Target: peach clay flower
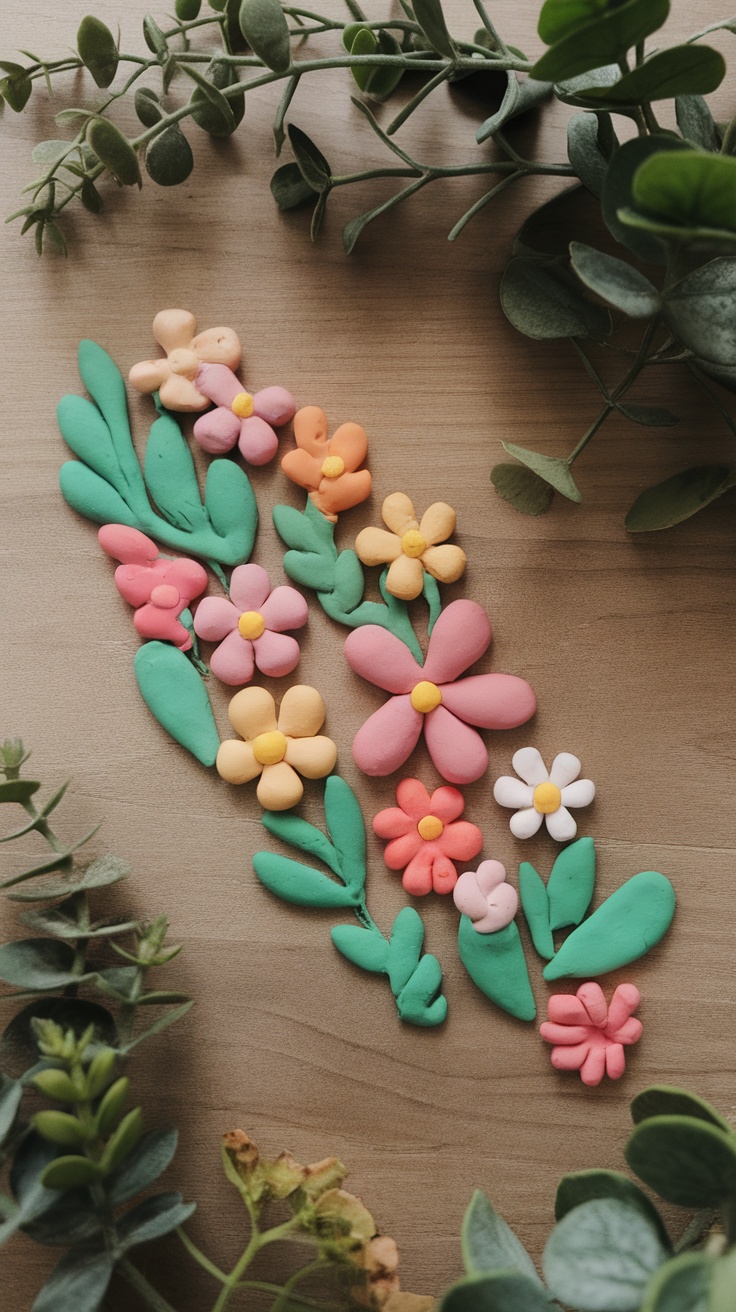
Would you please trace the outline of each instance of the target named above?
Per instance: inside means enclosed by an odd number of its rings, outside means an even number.
[[[173,411],[185,413],[200,412],[208,409],[211,403],[210,398],[199,391],[195,383],[197,371],[203,363],[224,365],[235,370],[240,363],[242,352],[240,340],[232,328],[216,327],[195,335],[196,319],[188,310],[171,309],[158,312],[153,323],[153,333],[156,340],[166,353],[165,357],[141,362],[133,366],[129,374],[129,381],[136,390],[145,394],[158,392],[162,405]]]
[[[357,536],[355,549],[360,561],[369,566],[389,564],[385,588],[394,596],[407,602],[421,595],[424,585],[425,571],[440,582],[449,583],[457,581],[465,570],[467,559],[460,547],[445,542],[455,530],[456,516],[454,509],[444,501],[432,504],[418,522],[411,499],[403,493],[393,493],[385,499],[382,506],[382,518],[390,531],[373,527],[364,528]]]
[[[99,529],[98,539],[105,553],[122,562],[115,571],[115,583],[119,592],[128,603],[136,608],[133,619],[136,630],[144,639],[157,639],[171,642],[183,652],[192,648],[191,635],[178,617],[207,586],[207,573],[199,563],[187,558],[170,559],[159,555],[157,544],[139,530],[124,525],[108,524]]]
[[[640,991],[633,984],[625,983],[617,987],[608,1007],[601,987],[595,982],[588,982],[578,988],[576,995],[555,995],[549,998],[548,1009],[549,1020],[540,1026],[540,1034],[545,1041],[554,1044],[551,1055],[552,1065],[559,1071],[579,1070],[583,1084],[594,1086],[600,1083],[605,1072],[612,1079],[619,1079],[625,1071],[624,1046],[636,1044],[643,1031],[642,1023],[632,1015],[641,1001]]]
[[[336,763],[337,749],[333,740],[317,734],[325,719],[325,703],[317,690],[305,685],[294,685],[284,694],[277,721],[274,699],[266,689],[259,687],[247,688],[234,695],[227,710],[232,725],[245,741],[226,740],[221,743],[216,760],[216,768],[223,779],[230,784],[244,784],[258,777],[257,798],[264,808],[275,811],[286,810],[297,804],[303,795],[303,785],[299,775],[312,779],[322,778],[330,773]]]
[[[373,820],[374,831],[379,837],[391,840],[386,848],[384,858],[390,870],[403,870],[402,883],[407,892],[415,896],[422,896],[434,891],[440,894],[448,894],[453,890],[458,878],[454,860],[468,861],[480,852],[483,841],[480,829],[473,824],[459,819],[466,805],[462,793],[454,787],[444,786],[437,788],[431,796],[420,780],[408,778],[401,781],[396,790],[397,807],[388,808],[378,813]]]
[[[453,891],[453,899],[458,910],[469,917],[475,930],[480,934],[492,934],[511,923],[518,909],[518,895],[513,886],[506,882],[506,871],[504,866],[496,860],[488,860],[481,863],[476,871],[468,871],[461,875]]]
[[[294,431],[297,447],[282,458],[281,467],[289,479],[307,490],[313,503],[329,521],[336,522],[338,513],[358,505],[370,495],[372,482],[370,471],[359,468],[367,455],[367,435],[360,425],[351,422],[342,424],[328,441],[327,417],[319,407],[308,406],[298,410],[294,418]]]

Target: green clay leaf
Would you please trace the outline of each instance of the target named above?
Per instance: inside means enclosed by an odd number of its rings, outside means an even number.
[[[514,118],[536,107],[548,98],[553,88],[549,82],[539,82],[529,77],[521,82],[516,72],[509,70],[506,75],[507,79],[506,91],[499,109],[484,122],[476,133],[476,141],[481,143],[491,137],[508,122]]]
[[[440,0],[414,0],[412,5],[416,20],[422,28],[432,47],[447,58],[453,60],[456,56],[455,46],[449,33]]]
[[[144,474],[149,493],[160,511],[174,526],[186,531],[194,531],[207,523],[207,518],[203,509],[192,455],[181,429],[172,415],[165,413],[152,424],[146,448]]]
[[[340,925],[332,928],[331,935],[334,944],[344,957],[363,970],[379,973],[386,973],[389,951],[389,943],[376,931],[352,925]]]
[[[58,422],[62,436],[75,455],[113,487],[123,491],[125,484],[117,454],[108,427],[96,406],[86,398],[70,394],[63,397],[57,409]]]
[[[446,1292],[438,1306],[438,1312],[551,1312],[548,1294],[527,1276],[519,1272],[500,1271],[471,1277],[457,1283]]]
[[[590,905],[595,887],[596,863],[594,841],[591,837],[583,837],[563,849],[555,860],[547,885],[547,893],[550,911],[550,927],[552,931],[579,925]]]
[[[337,775],[332,775],[326,780],[324,799],[325,818],[330,836],[339,856],[342,877],[349,888],[358,891],[364,888],[366,876],[366,842],[365,827],[359,802],[347,783]]]
[[[60,489],[64,498],[70,506],[83,516],[101,524],[118,523],[137,528],[137,518],[126,502],[109,482],[80,461],[68,461],[62,465],[59,474]]]
[[[579,20],[568,21],[567,30],[541,58],[531,70],[532,76],[540,80],[559,82],[612,63],[616,63],[626,55],[627,51],[662,26],[669,13],[669,0],[626,0],[626,2],[605,10],[590,21],[579,26]]]
[[[331,167],[323,154],[309,137],[300,129],[293,124],[288,127],[289,139],[296,162],[305,181],[316,192],[321,195],[331,187]]]
[[[202,535],[193,540],[190,549],[200,555],[213,558],[226,565],[237,565],[247,560],[253,548],[258,524],[258,513],[255,495],[247,475],[233,460],[217,459],[211,462],[206,476],[204,505],[217,538],[210,545]]]
[[[716,364],[731,367],[736,357],[736,257],[719,257],[708,262],[668,289],[665,298],[665,316],[668,324],[684,345],[696,354],[707,358]],[[736,184],[736,159],[733,159],[734,179]],[[736,228],[736,212],[732,222]],[[736,204],[736,185],[734,198]]]
[[[684,148],[681,143],[680,149],[665,155],[656,154],[642,161],[633,178],[632,196],[635,207],[684,228],[736,229],[736,157],[708,154]]]
[[[278,0],[242,0],[239,12],[239,24],[242,33],[254,53],[269,68],[278,73],[287,71],[291,63],[291,49],[287,19]]]
[[[336,850],[323,832],[292,812],[276,812],[265,810],[262,816],[262,823],[269,832],[286,843],[321,860],[337,875],[341,876],[340,861]]]
[[[713,1125],[727,1133],[734,1133],[734,1128],[710,1103],[689,1092],[673,1086],[658,1085],[649,1087],[633,1098],[631,1105],[632,1118],[635,1124],[660,1115],[681,1115],[704,1121]]]
[[[288,547],[303,551],[309,551],[319,553],[321,549],[320,541],[312,525],[306,515],[300,512],[293,507],[282,505],[276,505],[273,510],[273,521],[277,531]]]
[[[599,340],[608,336],[611,330],[610,314],[606,308],[588,300],[581,291],[579,283],[569,269],[566,260],[515,256],[505,270],[501,284],[501,305],[506,316],[517,330],[534,339],[541,340],[569,337],[589,337]]]
[[[393,925],[390,940],[390,950],[388,960],[388,973],[393,994],[398,995],[406,985],[416,969],[420,959],[424,936],[424,925],[418,912],[413,907],[405,906],[398,914]]]
[[[619,216],[620,212],[634,207],[633,188],[634,178],[641,166],[651,157],[663,156],[667,153],[682,153],[684,144],[673,137],[661,133],[633,139],[624,143],[613,155],[605,179],[601,200],[604,221],[615,239],[633,252],[639,259],[648,264],[664,264],[666,258],[662,242],[652,233],[633,228],[622,222]]]
[[[567,131],[567,147],[569,160],[583,184],[597,197],[601,197],[606,174],[613,151],[618,144],[611,125],[610,115],[582,112],[577,114],[569,121]],[[608,133],[606,137],[602,122],[606,122]]]
[[[711,1282],[716,1283],[719,1263],[702,1253],[684,1252],[674,1258],[654,1273],[647,1286],[640,1312],[730,1312],[733,1301],[732,1297],[736,1272],[731,1271],[728,1289],[728,1300],[722,1304],[713,1301],[713,1288]]]
[[[151,141],[146,152],[145,161],[146,169],[152,180],[161,186],[167,187],[181,184],[189,177],[194,166],[194,157],[190,146],[178,124],[172,124]]]
[[[111,84],[117,71],[119,55],[115,39],[109,28],[99,19],[91,15],[87,15],[80,24],[77,35],[77,49],[82,62],[91,74],[98,87],[105,88]]]
[[[285,553],[283,561],[285,571],[289,577],[302,586],[311,588],[319,592],[331,593],[333,588],[335,563],[332,558],[315,552],[290,550]]]
[[[99,160],[113,175],[120,184],[126,186],[141,185],[141,178],[138,160],[135,150],[125,136],[109,119],[97,118],[91,122],[87,132],[87,142]]]
[[[305,180],[298,165],[294,163],[288,163],[279,167],[272,176],[270,184],[271,193],[278,206],[282,211],[286,211],[297,208],[309,202],[313,203],[319,193],[312,188]]]
[[[425,953],[408,982],[396,997],[397,1010],[401,1020],[423,1027],[433,1027],[443,1023],[447,1014],[447,1000],[440,991],[442,982],[442,972],[440,964],[435,956]]]
[[[641,494],[629,511],[625,520],[625,526],[629,532],[649,532],[669,528],[687,519],[724,494],[736,485],[736,466],[718,465],[702,465],[680,472]]]
[[[100,1308],[111,1279],[115,1261],[114,1254],[84,1245],[80,1245],[70,1250],[56,1267],[36,1298],[32,1312],[60,1312],[61,1308],[73,1308],[75,1312],[96,1312]]]
[[[544,959],[549,960],[554,956],[555,949],[550,927],[549,904],[546,886],[536,870],[530,863],[522,862],[519,869],[519,889],[521,902],[535,949]]]
[[[682,95],[675,98],[675,104],[677,124],[682,136],[695,147],[711,152],[720,151],[720,136],[707,103],[701,95]]]
[[[458,936],[459,953],[464,966],[479,989],[494,1003],[520,1020],[531,1021],[536,1017],[536,1008],[523,951],[517,927],[514,920],[502,929],[490,934],[478,934],[469,918],[463,914],[460,921]]]
[[[627,1176],[617,1172],[607,1170],[591,1169],[563,1176],[558,1187],[555,1203],[555,1219],[559,1221],[574,1209],[595,1199],[616,1199],[638,1208],[650,1224],[657,1229],[663,1246],[669,1250],[671,1245],[662,1219],[656,1207],[637,1185]]]
[[[219,747],[219,737],[205,686],[195,667],[183,652],[165,642],[151,641],[140,647],[134,659],[134,669],[140,691],[151,712],[166,731],[205,766],[214,765]]]
[[[495,1211],[486,1196],[476,1189],[464,1217],[462,1225],[462,1249],[464,1265],[469,1276],[511,1269],[517,1270],[525,1275],[541,1288],[542,1284],[529,1254],[508,1225]]]
[[[697,44],[689,44],[669,48],[654,54],[610,87],[592,87],[587,91],[581,89],[580,97],[608,106],[616,107],[639,104],[678,96],[712,92],[719,86],[726,72],[725,62],[720,52],[710,47]]]
[[[227,138],[235,131],[244,117],[245,109],[245,93],[225,97],[221,92],[238,84],[237,70],[223,59],[213,59],[204,76],[198,73],[194,80],[198,83],[193,93],[191,103],[193,121],[203,130],[215,138]],[[191,77],[194,70],[193,66],[182,66]]]
[[[661,304],[658,290],[644,275],[624,261],[579,242],[574,242],[570,244],[571,267],[588,289],[594,292],[608,303],[632,318],[649,318],[658,312]]]
[[[359,900],[354,891],[336,882],[320,871],[277,854],[268,852],[258,852],[253,857],[254,870],[259,880],[274,894],[284,900],[302,906],[324,908],[355,906]]]
[[[566,460],[548,456],[520,447],[512,443],[502,442],[503,448],[558,492],[573,502],[578,503],[582,502],[582,496],[578,489]]]
[[[597,1312],[637,1312],[649,1278],[669,1257],[669,1249],[662,1244],[660,1231],[642,1211],[640,1207],[622,1199],[607,1197],[585,1202],[563,1217],[554,1230],[544,1250],[543,1269],[551,1294],[564,1303],[576,1303]]]
[[[547,982],[569,977],[595,977],[607,973],[642,957],[661,940],[671,924],[675,909],[675,894],[671,882],[659,872],[647,871],[635,875],[615,891],[593,914],[568,936],[551,962],[544,969],[543,974]]]
[[[720,1207],[736,1198],[736,1136],[707,1123],[688,1116],[664,1115],[646,1119],[636,1127],[625,1148],[626,1161],[638,1177],[667,1202],[691,1208]]]
[[[336,605],[345,613],[350,613],[362,600],[365,584],[362,566],[355,552],[349,549],[340,552],[334,566],[334,579],[332,593]]]
[[[506,501],[522,513],[533,516],[537,516],[548,511],[553,501],[554,490],[548,483],[526,467],[508,463],[498,463],[491,472],[491,480],[498,494]]]

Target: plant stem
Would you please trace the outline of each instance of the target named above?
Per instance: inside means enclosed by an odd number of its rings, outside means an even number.
[[[141,1297],[151,1312],[176,1312],[172,1305],[158,1292],[132,1263],[129,1258],[124,1257],[117,1264],[117,1269],[124,1277],[131,1286]]]
[[[622,380],[610,395],[603,409],[566,459],[565,463],[570,467],[581,453],[609,415],[616,409],[616,403],[625,393],[646,364],[647,354],[650,345],[659,325],[659,315],[655,315],[648,325],[636,356],[630,368]]]
[[[221,1284],[227,1283],[228,1276],[222,1271],[209,1259],[186,1233],[182,1227],[178,1227],[175,1233],[191,1257],[209,1274]]]

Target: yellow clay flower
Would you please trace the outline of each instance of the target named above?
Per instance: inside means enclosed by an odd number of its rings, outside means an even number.
[[[260,776],[257,789],[258,800],[264,808],[276,811],[285,810],[297,804],[303,795],[303,785],[299,776],[315,779],[328,775],[335,765],[337,749],[333,740],[318,734],[325,718],[325,705],[317,689],[304,685],[294,685],[284,695],[277,721],[274,699],[265,688],[249,687],[236,694],[229,704],[228,714],[232,725],[245,741],[227,740],[221,743],[216,762],[218,772],[228,783],[241,784]]]
[[[425,571],[444,584],[454,582],[463,574],[467,562],[465,554],[458,546],[445,543],[455,530],[456,517],[454,509],[443,501],[432,504],[418,522],[412,501],[404,493],[394,493],[386,498],[382,507],[382,517],[389,531],[371,526],[358,533],[355,549],[360,559],[366,565],[389,564],[386,582],[387,590],[395,597],[407,601],[415,599],[423,591]]]

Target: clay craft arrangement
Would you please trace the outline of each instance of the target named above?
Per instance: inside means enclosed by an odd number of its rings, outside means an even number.
[[[367,434],[357,423],[341,423],[330,438],[326,414],[312,404],[297,410],[289,392],[278,386],[247,393],[236,375],[242,353],[238,336],[227,327],[196,334],[193,315],[170,309],[156,316],[153,333],[166,356],[133,366],[130,382],[153,397],[157,410],[141,467],[132,442],[122,375],[102,348],[86,340],[79,348],[80,374],[91,399],[67,395],[58,406],[61,433],[78,459],[62,465],[62,495],[79,513],[100,524],[100,546],[119,563],[114,582],[134,610],[133,623],[143,641],[133,661],[139,689],[153,715],[174,739],[227,783],[255,791],[267,832],[319,866],[272,851],[254,855],[255,875],[272,894],[297,905],[352,913],[357,922],[333,926],[332,943],[355,967],[387,977],[401,1020],[424,1027],[439,1026],[447,1015],[440,964],[423,950],[424,926],[415,906],[403,907],[386,936],[368,911],[365,825],[358,798],[334,771],[339,747],[322,731],[328,713],[319,690],[295,681],[276,701],[257,679],[291,676],[301,659],[297,634],[308,620],[308,600],[291,584],[276,584],[251,557],[259,517],[250,481],[235,460],[221,456],[235,447],[252,464],[265,464],[277,453],[279,428],[293,419],[296,447],[282,456],[282,473],[307,492],[305,510],[279,504],[272,515],[285,547],[284,570],[293,583],[309,591],[330,618],[351,630],[343,646],[354,673],[388,695],[354,737],[353,758],[365,775],[391,776],[406,763],[422,737],[442,782],[431,794],[418,778],[401,779],[395,802],[373,817],[374,833],[388,842],[384,858],[412,898],[447,893],[459,914],[458,951],[466,970],[486,997],[519,1020],[533,1021],[537,1010],[516,917],[520,903],[546,979],[585,978],[576,995],[553,996],[541,1036],[554,1044],[551,1063],[559,1070],[579,1069],[585,1084],[624,1073],[624,1045],[637,1042],[642,1024],[631,1015],[641,999],[634,985],[619,985],[609,1007],[593,978],[635,961],[659,941],[672,921],[676,897],[669,881],[656,871],[634,875],[586,918],[596,886],[594,840],[586,836],[561,849],[546,883],[527,861],[520,865],[518,894],[495,859],[460,871],[482,853],[483,832],[465,813],[461,786],[481,779],[489,766],[484,732],[511,729],[529,721],[536,709],[535,693],[524,679],[508,673],[471,673],[491,644],[491,624],[483,608],[468,598],[443,605],[439,585],[459,581],[468,563],[460,547],[448,541],[457,527],[453,507],[437,501],[418,516],[410,497],[395,491],[382,501],[383,528],[364,528],[352,547],[338,548],[334,534],[341,515],[371,495]],[[492,789],[499,805],[512,808],[511,833],[524,840],[545,824],[552,840],[568,844],[578,830],[570,809],[589,806],[596,790],[574,755],[560,752],[548,771],[536,747],[526,747],[512,757],[517,777],[500,776]],[[235,689],[228,715],[238,738],[220,739],[207,690],[209,674]],[[201,494],[191,452],[172,410],[198,415],[193,436],[212,459]],[[306,780],[324,780],[324,831],[296,814]],[[421,597],[428,607],[426,654],[415,632],[408,606]],[[381,601],[366,600],[365,567],[378,567]],[[196,560],[161,554],[155,540]],[[203,596],[210,575],[217,579],[220,594]],[[205,665],[198,641],[216,645]]]

